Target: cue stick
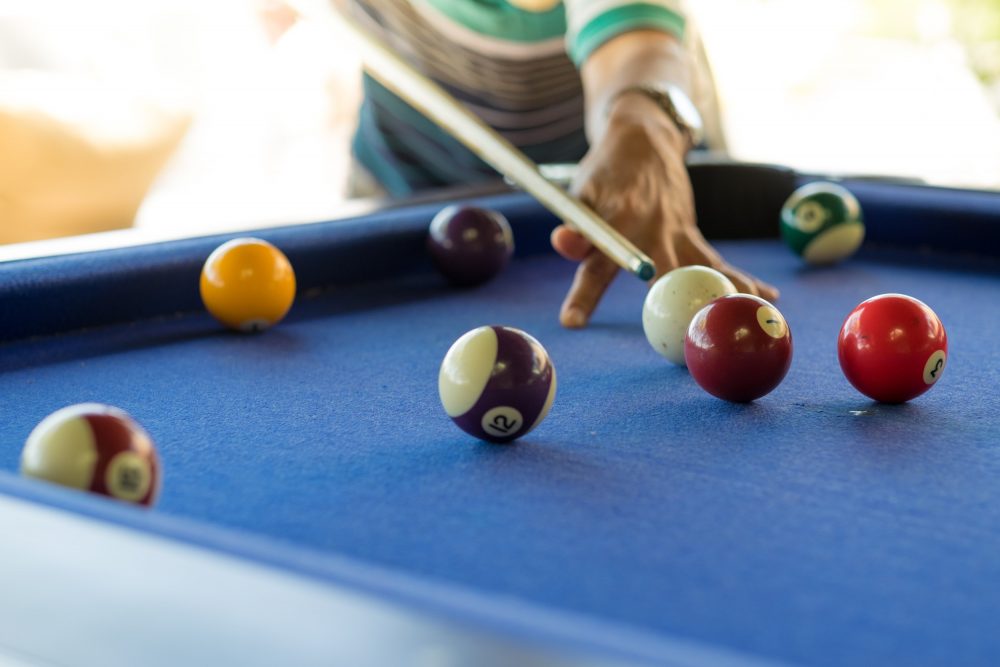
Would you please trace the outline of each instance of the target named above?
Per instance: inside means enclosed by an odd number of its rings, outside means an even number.
[[[359,47],[363,61],[370,73],[384,85],[450,134],[500,173],[529,193],[553,213],[583,235],[597,248],[621,267],[646,282],[655,276],[655,266],[652,260],[591,209],[543,176],[538,167],[518,149],[458,102],[440,86],[416,70],[366,31],[351,18],[331,7],[332,0],[290,0],[289,5],[304,18],[322,22],[339,33],[345,33]]]

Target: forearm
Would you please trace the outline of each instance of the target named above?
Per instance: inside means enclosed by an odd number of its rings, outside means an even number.
[[[680,40],[668,33],[656,30],[635,30],[618,35],[592,52],[581,66],[581,74],[584,87],[588,136],[592,143],[603,134],[609,106],[623,89],[639,84],[671,84],[690,94],[690,59]]]

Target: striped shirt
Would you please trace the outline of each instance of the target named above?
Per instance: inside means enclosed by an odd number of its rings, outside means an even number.
[[[352,13],[367,28],[538,163],[578,161],[587,150],[583,117],[584,99],[578,68],[596,48],[619,34],[636,29],[656,29],[683,37],[686,22],[675,0],[470,0],[352,0]],[[364,79],[365,96],[353,145],[356,158],[390,194],[399,196],[438,186],[475,183],[496,178],[496,173],[471,152],[369,76]]]

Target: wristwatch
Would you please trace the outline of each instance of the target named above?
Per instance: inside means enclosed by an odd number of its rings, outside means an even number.
[[[687,137],[692,148],[701,145],[704,136],[702,118],[696,107],[687,95],[677,86],[666,84],[636,84],[622,89],[615,94],[613,102],[626,93],[641,93],[655,102],[668,116]]]

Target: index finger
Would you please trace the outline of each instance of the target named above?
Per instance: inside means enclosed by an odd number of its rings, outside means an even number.
[[[590,319],[600,300],[619,270],[618,266],[601,252],[594,250],[581,262],[575,274],[573,283],[563,303],[560,315],[561,324],[568,328],[583,328]]]

